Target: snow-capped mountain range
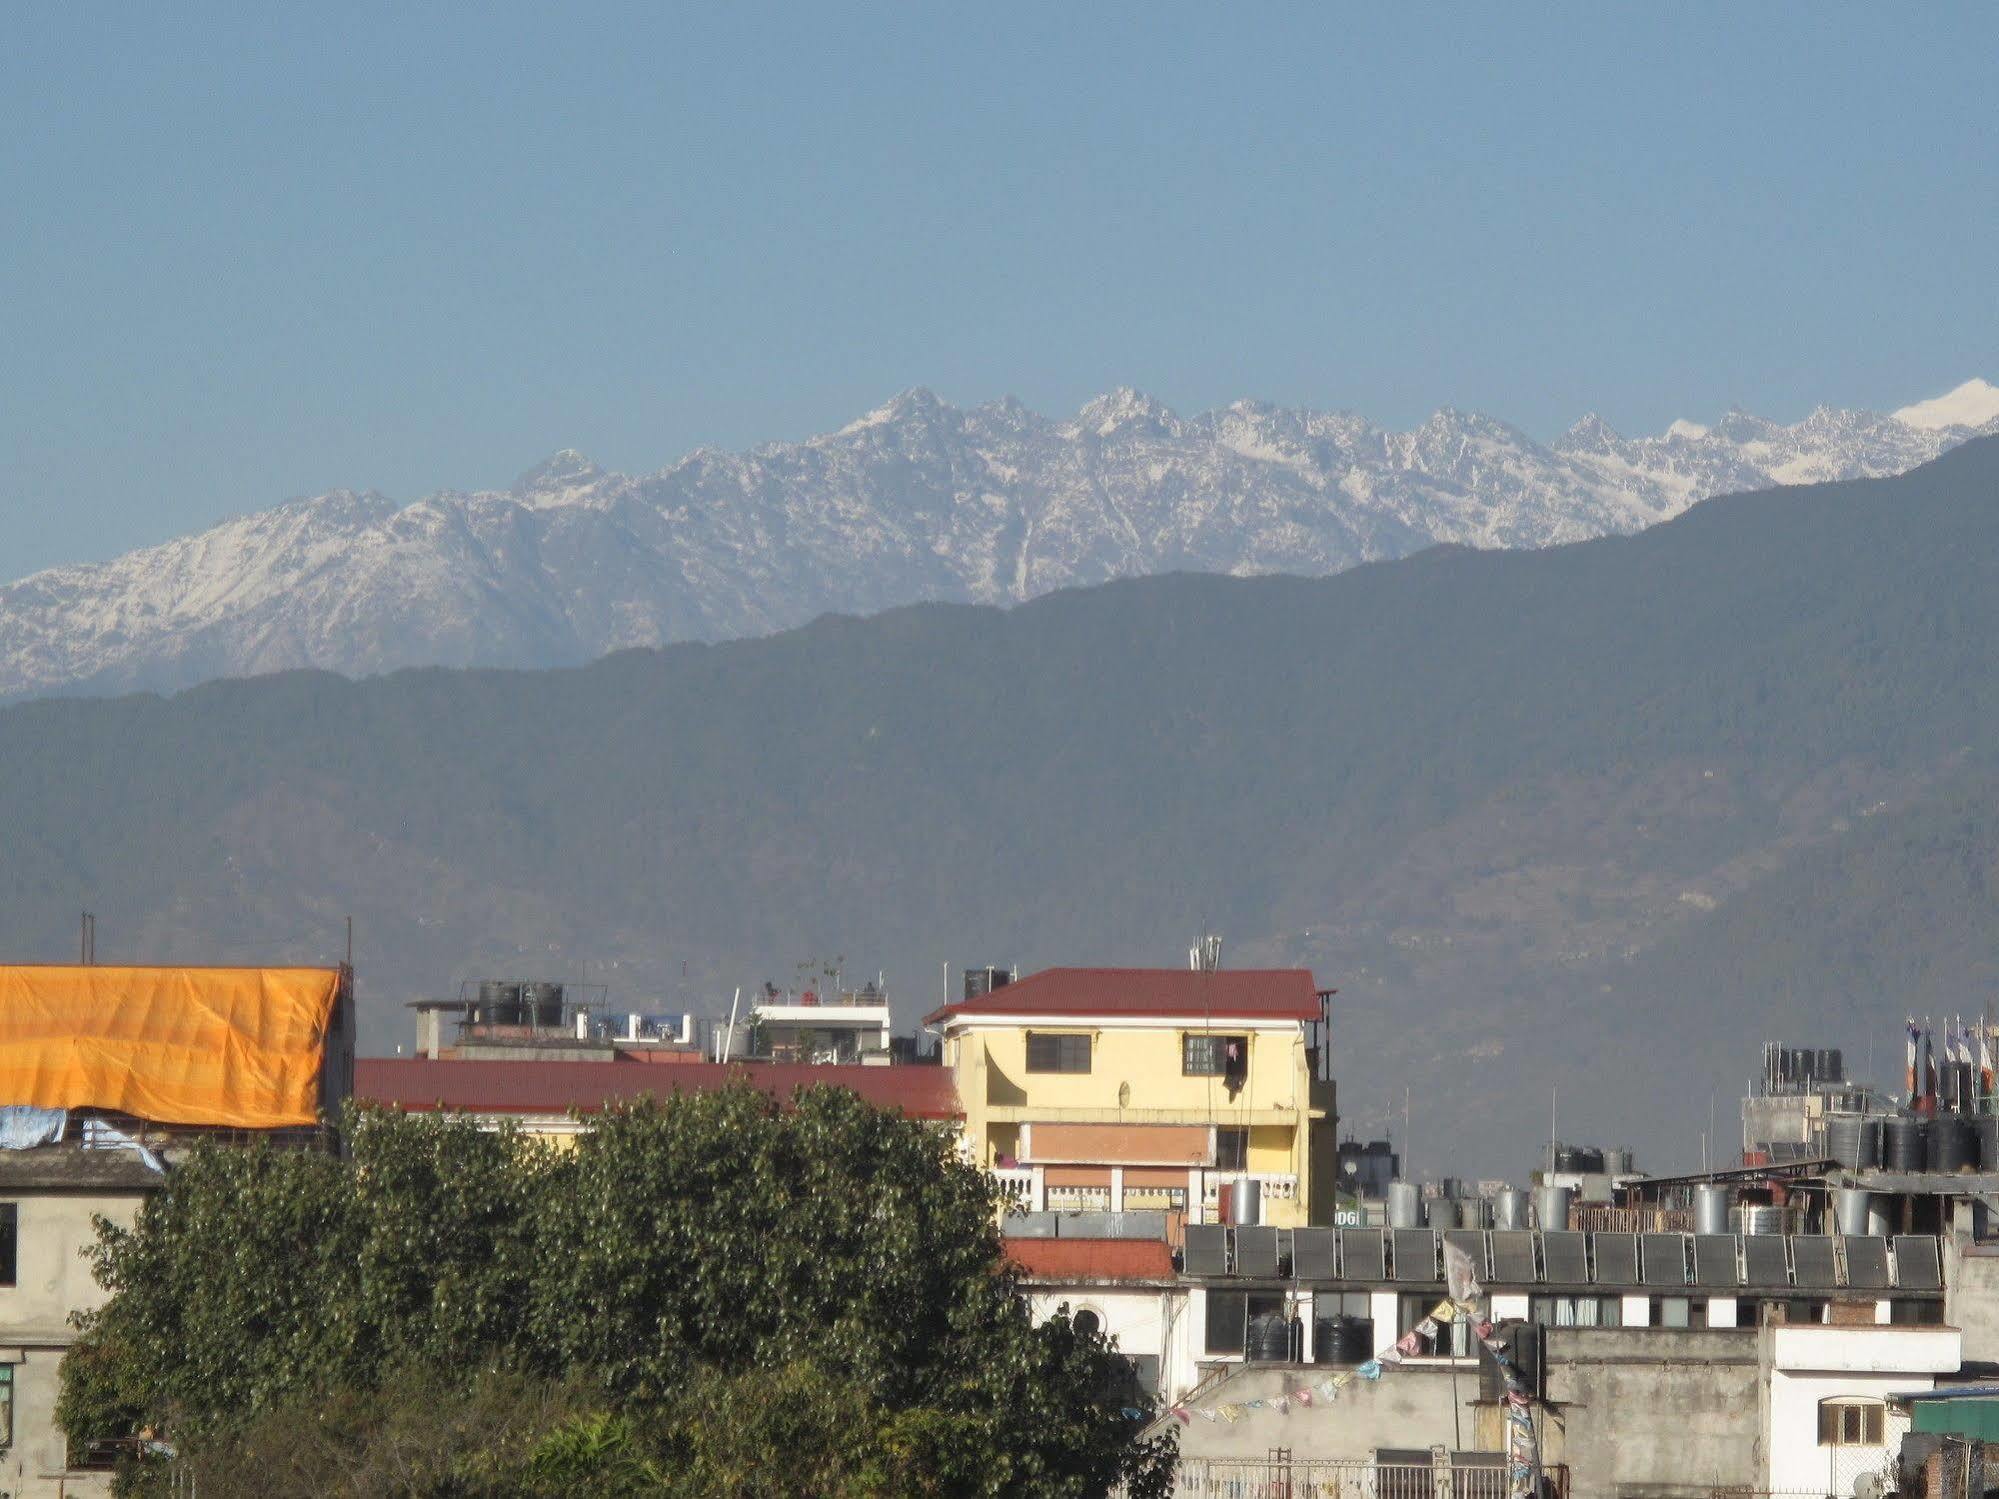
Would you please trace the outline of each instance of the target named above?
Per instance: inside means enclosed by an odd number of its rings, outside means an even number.
[[[1481,547],[1538,547],[1649,526],[1717,493],[1903,472],[1978,434],[1999,432],[1999,387],[1977,380],[1889,415],[1822,409],[1789,426],[1733,410],[1711,426],[1679,421],[1661,435],[1627,439],[1590,416],[1548,445],[1489,417],[1443,409],[1413,431],[1388,431],[1358,416],[1245,403],[1187,418],[1128,388],[1097,398],[1068,420],[1044,418],[1010,399],[961,410],[917,388],[831,434],[734,453],[703,450],[646,477],[604,472],[575,451],[560,452],[503,492],[441,492],[409,504],[346,490],[294,501],[99,565],[58,566],[0,588],[0,698],[56,691],[170,690],[208,679],[311,665],[359,675],[419,664],[537,666],[582,662],[621,647],[748,636],[796,625],[827,611],[866,612],[921,600],[1018,601],[1058,588],[1169,570],[1323,574],[1447,541]]]

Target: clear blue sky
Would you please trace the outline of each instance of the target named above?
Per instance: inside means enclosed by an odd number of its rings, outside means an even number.
[[[1491,411],[1546,437],[1592,407],[1627,431],[1739,405],[1791,419],[1818,403],[1890,407],[1999,370],[1999,8],[1791,6],[1485,8],[1008,5],[634,8],[11,6],[0,33],[0,576],[111,553],[295,495],[348,484],[412,498],[431,488],[500,485],[557,446],[575,445],[615,468],[652,469],[703,443],[732,446],[826,430],[914,383],[966,404],[1010,393],[1052,412],[1127,382],[1191,411],[1243,396],[1354,409],[1402,425],[1443,404]]]

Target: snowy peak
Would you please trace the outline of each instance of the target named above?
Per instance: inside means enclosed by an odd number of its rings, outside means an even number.
[[[1573,424],[1564,434],[1558,445],[1565,450],[1585,451],[1596,450],[1615,450],[1625,440],[1597,414],[1591,412]]]
[[[540,505],[574,503],[606,476],[605,472],[582,453],[566,447],[521,475],[510,492],[525,502]]]
[[[952,410],[932,390],[920,386],[910,388],[894,396],[891,400],[838,430],[833,437],[845,437],[880,428],[929,423]]]
[[[1893,419],[1922,430],[1942,430],[1954,427],[1980,429],[1999,420],[1999,389],[1980,377],[1965,382],[1944,395],[1903,407],[1892,413]]]
[[[174,689],[210,678],[309,666],[362,675],[416,665],[543,666],[582,662],[621,648],[772,633],[829,612],[864,613],[928,599],[1008,604],[1063,588],[1172,570],[1320,575],[1444,542],[1479,547],[1539,547],[1649,527],[1710,496],[1783,484],[1903,473],[1999,421],[1999,390],[1978,380],[1892,416],[1822,409],[1789,426],[1734,410],[1708,426],[1681,420],[1660,436],[1626,438],[1592,415],[1548,445],[1493,417],[1443,408],[1412,431],[1391,431],[1358,416],[1245,402],[1184,418],[1153,397],[1122,387],[1053,422],[1009,398],[964,410],[913,387],[833,434],[735,452],[704,448],[649,476],[610,473],[572,449],[553,454],[506,491],[436,493],[408,504],[347,490],[295,501],[99,565],[57,568],[0,588],[0,699],[40,692]]]
[[[1154,398],[1129,387],[1120,387],[1087,403],[1078,412],[1077,425],[1082,431],[1099,438],[1136,435],[1179,436],[1181,431],[1179,419],[1169,408]]]

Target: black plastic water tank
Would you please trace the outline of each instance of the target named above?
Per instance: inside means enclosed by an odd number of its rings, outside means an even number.
[[[1882,1164],[1884,1169],[1897,1172],[1912,1172],[1924,1169],[1927,1149],[1926,1121],[1908,1116],[1886,1119],[1883,1127]]]
[[[521,988],[521,1004],[524,1021],[542,1028],[556,1028],[561,1025],[564,1002],[564,986],[558,983],[537,982],[524,984]]]
[[[1291,1331],[1289,1323],[1282,1313],[1273,1311],[1259,1314],[1251,1319],[1248,1325],[1245,1355],[1249,1362],[1283,1363],[1289,1359],[1291,1348]]]
[[[484,981],[479,984],[479,1020],[488,1025],[518,1025],[523,1023],[522,986],[517,983],[493,981]]]
[[[1333,1364],[1337,1362],[1339,1318],[1332,1316],[1316,1316],[1313,1325],[1313,1362],[1317,1364]]]
[[[1884,1121],[1878,1118],[1868,1118],[1863,1124],[1860,1165],[1862,1169],[1877,1169],[1882,1165],[1883,1151]]]
[[[1374,1326],[1371,1318],[1348,1315],[1337,1318],[1337,1362],[1346,1365],[1360,1365],[1374,1356]]]
[[[1940,1115],[1931,1122],[1927,1143],[1926,1162],[1927,1170],[1943,1173],[1954,1173],[1975,1165],[1977,1157],[1977,1140],[1971,1121],[1955,1115]]]
[[[1857,1169],[1862,1165],[1863,1122],[1860,1116],[1853,1114],[1833,1114],[1826,1117],[1824,1136],[1824,1151],[1827,1157],[1845,1167]]]

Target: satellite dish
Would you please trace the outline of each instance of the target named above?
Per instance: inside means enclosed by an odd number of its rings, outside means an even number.
[[[1118,1093],[1118,1107],[1123,1108],[1129,1105],[1131,1094],[1129,1081],[1120,1082]]]
[[[1878,1472],[1862,1474],[1855,1479],[1852,1492],[1855,1499],[1883,1499],[1888,1491],[1884,1475]]]

